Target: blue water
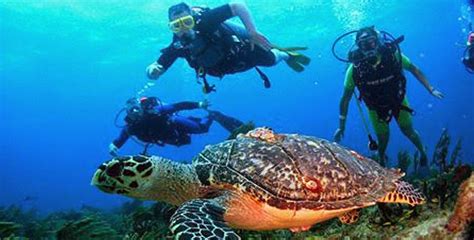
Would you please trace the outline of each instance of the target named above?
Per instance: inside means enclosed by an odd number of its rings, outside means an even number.
[[[61,209],[77,208],[84,204],[99,207],[118,206],[126,198],[105,194],[89,185],[90,179],[98,165],[109,158],[107,146],[120,132],[112,123],[117,112],[128,98],[136,94],[147,82],[143,69],[159,55],[159,50],[169,44],[172,36],[167,28],[167,7],[178,2],[169,0],[151,1],[80,0],[74,1],[28,1],[7,0],[0,3],[0,206],[14,203],[37,208],[45,212]],[[275,43],[282,46],[305,45],[311,48],[306,52],[314,59],[307,70],[300,74],[291,71],[284,63],[264,70],[272,81],[272,89],[264,89],[258,75],[253,71],[227,77],[223,80],[211,79],[217,86],[217,92],[204,97],[194,78],[194,71],[181,59],[147,92],[169,102],[188,100],[198,101],[207,98],[213,103],[212,108],[246,121],[253,120],[257,125],[270,126],[280,132],[299,133],[330,139],[338,125],[338,104],[342,94],[345,65],[334,58],[329,50],[333,41],[341,33],[368,25],[375,25],[397,36],[403,34],[407,38],[402,44],[403,52],[426,73],[432,85],[445,94],[445,100],[436,100],[410,75],[408,79],[408,97],[412,106],[418,112],[413,122],[431,153],[443,128],[448,128],[454,141],[462,137],[464,150],[463,161],[473,163],[474,145],[474,76],[466,73],[460,61],[463,49],[456,45],[465,43],[467,11],[463,1],[441,0],[401,0],[379,1],[318,0],[276,1],[261,0],[247,2],[259,30]],[[216,143],[227,137],[227,132],[218,125],[213,125],[209,133],[193,137],[192,146],[153,148],[152,153],[178,160],[189,160],[207,144]],[[366,137],[353,100],[349,112],[346,134],[343,144],[367,155]],[[392,123],[388,154],[393,162],[399,149],[414,152],[414,147],[401,133],[396,125]],[[137,154],[142,148],[130,140],[120,152],[124,154]],[[195,5],[204,4],[214,7],[227,1],[193,1]],[[34,201],[22,201],[26,197],[32,197]],[[187,114],[205,114],[198,111]]]

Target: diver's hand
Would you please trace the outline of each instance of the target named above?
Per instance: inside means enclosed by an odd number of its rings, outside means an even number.
[[[439,99],[445,98],[444,97],[443,93],[442,93],[439,91],[433,88],[432,87],[430,93],[435,97]]]
[[[268,39],[261,33],[257,31],[253,32],[249,32],[249,38],[251,46],[251,50],[253,51],[255,47],[255,43],[256,44],[261,47],[265,50],[269,51],[272,47],[272,45]]]
[[[115,157],[118,156],[118,151],[119,149],[113,144],[115,143],[110,143],[109,148],[109,154]]]
[[[156,62],[151,63],[146,69],[146,73],[148,78],[154,80],[158,79],[160,75],[164,72],[164,70],[163,66],[162,66]]]
[[[211,103],[206,99],[198,103],[199,108],[206,109],[206,111],[208,107],[211,106]]]
[[[344,129],[340,128],[338,128],[335,133],[334,136],[334,141],[338,143],[341,141],[344,136]]]

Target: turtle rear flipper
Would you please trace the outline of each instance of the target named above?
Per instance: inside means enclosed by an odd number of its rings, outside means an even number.
[[[221,206],[211,200],[197,199],[185,203],[181,206],[178,209],[171,218],[170,228],[176,239],[227,239],[232,240],[234,239],[239,240],[241,239],[227,224],[224,220],[223,216],[225,209]]]
[[[406,182],[400,180],[395,183],[396,184],[396,188],[392,191],[388,193],[382,198],[377,202],[390,203],[401,203],[408,204],[412,206],[423,204],[425,203],[425,200],[422,194],[410,184]]]
[[[355,210],[350,211],[339,217],[339,219],[342,223],[347,224],[351,224],[357,222],[357,221],[359,218],[359,214],[360,210],[359,209],[355,209]]]

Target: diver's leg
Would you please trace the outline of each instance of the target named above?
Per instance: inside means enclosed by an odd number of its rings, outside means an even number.
[[[213,121],[212,119],[208,117],[201,118],[185,117],[179,116],[175,116],[174,115],[173,120],[177,126],[178,130],[185,131],[183,132],[194,134],[207,133]]]
[[[421,138],[418,133],[414,128],[412,123],[412,119],[410,113],[406,111],[402,110],[399,115],[397,119],[397,122],[402,132],[416,147],[420,153],[421,155],[420,162],[420,166],[425,167],[423,166],[427,166],[428,161],[426,152],[421,140]],[[405,98],[402,105],[409,107],[408,102]]]
[[[249,67],[252,66],[252,67],[261,66],[268,67],[276,65],[278,63],[283,60],[287,60],[290,56],[288,54],[282,51],[275,49],[270,50],[266,50],[258,46],[254,46],[256,47],[252,50],[244,51],[240,58],[243,62],[246,62]]]
[[[273,52],[274,58],[274,65],[277,64],[282,61],[285,60],[285,61],[289,59],[289,54],[285,52],[274,48],[275,49],[271,49],[272,54]]]
[[[209,112],[209,116],[211,119],[216,121],[223,127],[228,131],[231,132],[242,125],[243,125],[243,122],[235,118],[225,115],[218,111],[207,111]]]
[[[369,110],[369,117],[375,132],[377,136],[378,141],[378,145],[379,163],[383,166],[385,167],[386,163],[386,157],[385,153],[388,145],[390,132],[389,131],[389,124],[384,121],[380,121],[378,116],[376,112],[372,110]]]

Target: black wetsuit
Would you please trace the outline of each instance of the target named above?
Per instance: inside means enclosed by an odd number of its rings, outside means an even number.
[[[191,140],[190,134],[199,134],[208,132],[214,119],[227,130],[232,131],[244,124],[240,121],[216,111],[209,111],[209,116],[202,118],[178,116],[174,113],[183,110],[199,109],[199,103],[195,102],[182,102],[173,104],[163,104],[155,106],[153,109],[146,112],[137,120],[129,123],[123,128],[118,138],[112,142],[117,148],[121,148],[131,136],[135,136],[140,140],[147,143],[153,143],[161,145],[166,144],[178,146],[189,144]]]
[[[466,54],[463,59],[463,63],[469,71],[474,72],[474,45],[470,45],[466,50]]]
[[[197,36],[193,39],[181,39],[174,35],[172,44],[161,51],[162,53],[157,61],[165,70],[169,68],[177,58],[185,58],[190,66],[197,71],[201,69],[211,76],[222,77],[227,74],[231,74],[245,71],[257,66],[271,66],[275,65],[276,61],[274,54],[257,46],[251,51],[248,35],[245,29],[241,26],[225,22],[233,16],[230,6],[228,4],[206,11],[194,16],[196,24],[194,28]]]

